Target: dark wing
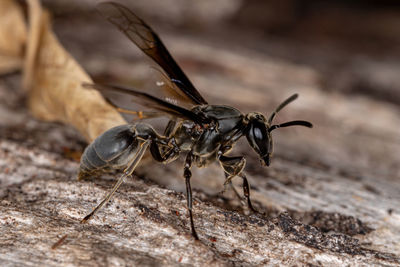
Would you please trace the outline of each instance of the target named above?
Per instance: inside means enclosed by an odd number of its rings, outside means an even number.
[[[127,95],[133,96],[132,100],[141,105],[173,116],[178,118],[195,121],[195,123],[202,124],[210,123],[212,121],[210,119],[195,113],[190,110],[178,106],[145,93],[137,91],[132,89],[119,86],[111,85],[94,84],[82,83],[83,87],[88,88],[95,89],[101,92],[107,91],[116,92]],[[112,99],[107,98],[108,101],[112,102]]]
[[[155,76],[157,80],[156,84],[158,88],[156,88],[162,91],[162,97],[159,97],[167,101],[176,105],[185,107],[190,109],[194,104],[197,105],[190,99],[183,92],[174,82],[172,82],[168,75],[167,75],[163,69],[156,67],[152,68],[153,69],[156,76]],[[156,93],[159,94],[159,92]]]
[[[146,23],[127,8],[120,4],[112,2],[105,2],[97,5],[98,10],[107,20],[113,24],[133,42],[147,55],[155,61],[158,65],[162,67],[169,77],[172,82],[176,85],[180,95],[184,94],[189,101],[196,105],[207,104],[207,101],[201,96],[170,54],[156,33]]]

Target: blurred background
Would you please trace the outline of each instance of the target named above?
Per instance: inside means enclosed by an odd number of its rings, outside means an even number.
[[[146,1],[119,1],[132,9],[157,29],[165,39],[174,39],[174,35],[182,36],[195,42],[212,44],[220,49],[252,51],[269,56],[273,60],[288,62],[310,68],[318,72],[319,87],[324,90],[372,96],[377,99],[397,104],[400,100],[398,89],[399,82],[400,26],[400,3],[394,0],[370,1],[352,0],[348,1],[298,0],[269,1],[255,0],[244,1],[240,0],[205,0],[201,1],[167,0],[163,1],[150,0]],[[121,39],[119,35],[114,36],[115,29],[106,25],[93,10],[94,4],[101,1],[56,1],[42,1],[53,13],[60,38],[69,44],[68,40],[72,34],[96,45],[93,49],[98,49],[113,41],[106,36]],[[77,28],[71,27],[75,23],[82,27],[82,21],[86,21],[88,28],[95,27],[102,31],[111,31],[110,35],[91,36],[90,38]],[[138,50],[127,48],[122,53],[132,56]],[[63,25],[68,23],[70,27]]]

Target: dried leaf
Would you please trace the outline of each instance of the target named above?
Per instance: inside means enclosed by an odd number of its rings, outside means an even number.
[[[0,3],[0,74],[14,71],[20,69],[22,65],[23,51],[24,45],[26,41],[26,27],[23,16],[23,13],[19,5],[12,0],[1,0]]]
[[[30,24],[24,75],[24,83],[29,90],[29,106],[34,115],[41,119],[51,121],[59,121],[74,126],[89,142],[93,140],[104,131],[114,126],[126,123],[119,113],[110,105],[105,101],[99,92],[91,89],[85,89],[80,85],[84,82],[93,82],[89,76],[62,46],[51,29],[49,14],[40,8],[40,4],[38,0],[28,0],[29,8]]]

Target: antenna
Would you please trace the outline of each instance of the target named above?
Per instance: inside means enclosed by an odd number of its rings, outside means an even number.
[[[291,121],[277,125],[273,125],[268,129],[269,131],[270,132],[275,129],[280,128],[292,126],[302,126],[310,128],[314,127],[313,126],[310,122],[301,120],[294,120],[296,121]]]
[[[278,112],[282,109],[287,105],[292,102],[296,99],[297,99],[298,95],[297,93],[295,94],[294,94],[281,103],[273,112],[270,116],[268,120],[268,124],[271,124],[272,121]]]

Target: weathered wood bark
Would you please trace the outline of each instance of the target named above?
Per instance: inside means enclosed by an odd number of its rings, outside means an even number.
[[[20,88],[20,75],[16,73],[0,79],[0,261],[2,266],[25,265],[39,266],[174,265],[278,265],[393,265],[400,265],[400,127],[400,105],[394,101],[385,101],[385,97],[376,97],[368,91],[349,95],[347,91],[324,90],[327,72],[334,75],[333,68],[321,68],[306,56],[308,52],[328,58],[338,57],[351,64],[345,66],[359,75],[341,80],[352,84],[351,78],[382,84],[381,73],[388,69],[398,74],[390,76],[394,88],[400,88],[398,58],[396,53],[388,65],[365,53],[362,61],[350,51],[310,45],[301,47],[286,41],[241,36],[239,31],[227,29],[218,36],[197,37],[159,32],[194,83],[210,102],[236,106],[245,112],[257,110],[268,114],[281,100],[297,91],[301,98],[280,113],[277,120],[306,119],[314,122],[314,129],[297,128],[276,130],[273,134],[276,152],[270,168],[261,168],[257,158],[244,141],[233,151],[234,155],[245,155],[253,202],[260,213],[251,215],[229,190],[223,195],[218,194],[223,188],[223,173],[219,166],[213,165],[206,169],[193,169],[194,215],[200,241],[191,238],[187,212],[181,161],[166,165],[148,162],[120,189],[109,204],[86,225],[79,225],[79,220],[91,210],[112,186],[115,176],[109,175],[86,181],[76,181],[77,157],[85,145],[82,137],[69,126],[38,121],[31,117],[24,104],[24,94]],[[116,30],[97,20],[86,21],[78,17],[57,20],[56,30],[69,51],[98,79],[140,85],[149,79],[147,60]],[[66,233],[68,238],[53,251],[51,246]],[[233,48],[232,42],[254,44],[242,49]],[[302,56],[290,58],[294,49]],[[236,188],[240,191],[240,181],[235,181]],[[288,57],[278,57],[286,50]]]

